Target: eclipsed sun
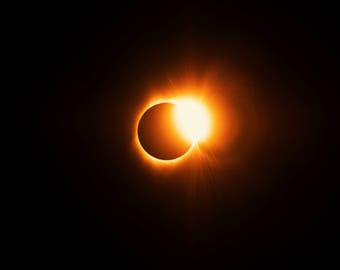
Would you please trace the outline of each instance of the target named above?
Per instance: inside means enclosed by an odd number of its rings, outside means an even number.
[[[179,99],[168,101],[161,101],[146,108],[139,119],[137,129],[137,134],[138,142],[141,148],[150,158],[162,161],[173,161],[181,158],[188,154],[199,142],[203,141],[209,136],[211,129],[211,120],[210,115],[204,104],[197,100],[189,98],[184,99]]]

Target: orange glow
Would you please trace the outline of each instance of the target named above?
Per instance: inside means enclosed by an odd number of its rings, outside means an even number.
[[[185,82],[180,82],[176,87],[173,85],[156,89],[147,94],[148,98],[140,106],[140,110],[136,113],[134,133],[134,147],[140,158],[147,164],[155,169],[183,167],[184,168],[189,164],[198,164],[202,161],[212,163],[218,163],[215,153],[226,150],[231,145],[237,134],[238,130],[237,119],[234,108],[226,97],[219,94],[224,92],[217,90],[221,87],[215,84],[211,77],[207,77],[200,81],[195,78],[187,78]],[[146,152],[140,144],[137,132],[139,121],[146,110],[155,105],[167,102],[179,105],[175,115],[178,126],[183,136],[192,142],[191,148],[183,155],[175,159],[169,160],[163,160],[155,158]]]

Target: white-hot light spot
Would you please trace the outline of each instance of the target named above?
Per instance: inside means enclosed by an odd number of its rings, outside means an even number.
[[[207,110],[204,105],[200,102],[196,100],[190,99],[184,99],[176,102],[175,119],[180,132],[183,136],[183,137],[191,142],[195,143],[199,141],[203,141],[208,135],[210,131],[211,127],[211,121],[210,116]]]

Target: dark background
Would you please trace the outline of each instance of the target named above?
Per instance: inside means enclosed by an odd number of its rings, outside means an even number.
[[[90,260],[109,258],[111,262],[165,264],[181,261],[190,266],[203,263],[245,264],[254,265],[260,262],[274,262],[274,266],[296,261],[300,264],[331,263],[338,255],[337,238],[338,231],[335,183],[337,179],[330,171],[335,168],[331,158],[335,153],[336,136],[331,131],[338,123],[329,119],[335,115],[337,66],[337,18],[333,7],[314,4],[283,6],[188,4],[161,3],[153,4],[140,3],[128,5],[96,6],[30,6],[26,22],[21,23],[27,34],[24,38],[28,59],[24,65],[34,74],[30,78],[35,87],[27,100],[41,127],[29,159],[34,161],[32,183],[33,189],[25,233],[30,237],[26,248],[36,257],[54,262],[70,259],[85,263]],[[240,163],[216,169],[200,178],[190,192],[185,182],[187,175],[180,171],[164,175],[154,172],[139,160],[131,146],[132,133],[136,111],[143,102],[151,86],[166,85],[169,79],[175,81],[191,71],[198,77],[203,76],[213,64],[218,66],[220,82],[230,76],[229,70],[238,75],[236,81],[247,82],[240,98],[246,98],[256,110],[266,134],[255,144],[249,139],[252,129],[246,127],[256,125],[247,108],[241,107],[243,125],[241,135],[231,152],[219,152],[216,158],[222,160],[241,151]]]

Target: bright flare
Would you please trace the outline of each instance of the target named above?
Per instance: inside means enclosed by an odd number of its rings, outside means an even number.
[[[176,101],[175,119],[178,127],[180,131],[184,138],[194,143],[204,140],[208,135],[210,131],[211,127],[210,115],[203,104],[198,101],[190,99],[186,99],[182,100]]]

